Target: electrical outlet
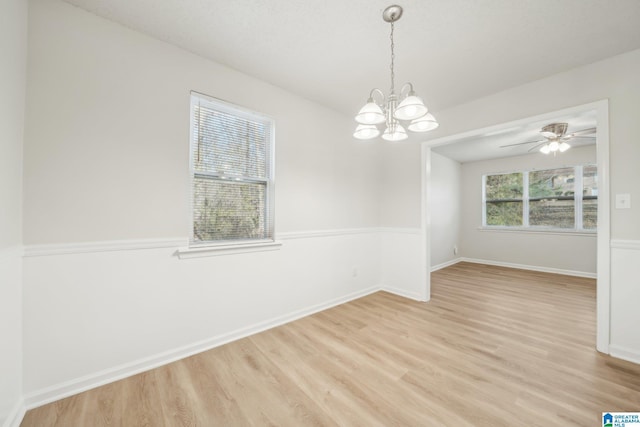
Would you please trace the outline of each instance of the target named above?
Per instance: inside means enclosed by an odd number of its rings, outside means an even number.
[[[458,254],[458,249],[457,245],[454,245],[453,250],[453,254],[456,255]]]

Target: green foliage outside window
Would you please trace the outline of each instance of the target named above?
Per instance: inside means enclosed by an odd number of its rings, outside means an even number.
[[[486,200],[509,199],[513,200],[522,199],[523,195],[523,177],[522,173],[510,173],[512,174],[487,175],[486,180]]]
[[[574,185],[575,181],[574,168],[568,168],[552,169],[529,172],[529,225],[559,228],[573,228],[575,224],[575,202],[574,198],[575,190]]]
[[[522,201],[523,195],[523,173],[510,173],[512,174],[487,175],[485,184],[486,206],[486,225],[501,226],[520,226],[523,224],[522,217],[523,205]]]
[[[522,226],[523,222],[522,209],[523,209],[522,202],[487,202],[486,207],[486,225],[495,226]]]

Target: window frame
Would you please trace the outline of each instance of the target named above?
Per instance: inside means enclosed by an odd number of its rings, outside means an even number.
[[[189,123],[189,240],[188,248],[182,250],[183,253],[204,253],[208,251],[218,251],[222,254],[232,252],[236,249],[246,252],[252,252],[256,250],[270,250],[272,246],[278,246],[282,243],[275,241],[275,120],[269,116],[229,102],[195,91],[190,91]],[[222,173],[211,173],[196,171],[194,161],[194,152],[196,148],[194,118],[196,105],[204,105],[216,111],[267,124],[270,128],[269,139],[266,145],[265,174],[265,179],[258,179],[251,177],[226,176]],[[264,238],[233,239],[200,241],[195,241],[194,230],[195,221],[194,214],[194,185],[196,177],[221,181],[230,181],[253,184],[260,183],[265,185],[264,230]]]
[[[482,175],[482,221],[480,229],[486,231],[503,231],[532,232],[560,234],[584,234],[591,235],[596,234],[598,228],[584,228],[583,207],[583,201],[586,199],[598,199],[599,195],[584,197],[583,178],[584,168],[588,166],[593,166],[597,167],[597,163],[585,163],[579,165],[542,168],[521,169],[507,172],[486,173]],[[538,197],[531,198],[529,192],[529,173],[558,169],[574,169],[574,227],[570,228],[530,225],[529,210],[530,212],[530,201],[545,199]],[[487,202],[492,202],[486,198],[486,184],[488,176],[513,174],[515,173],[521,173],[523,177],[522,222],[522,226],[494,225],[487,225]]]

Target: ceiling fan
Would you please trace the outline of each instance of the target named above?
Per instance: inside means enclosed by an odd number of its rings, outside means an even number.
[[[545,154],[560,152],[564,152],[572,146],[567,141],[578,138],[586,138],[595,139],[596,128],[589,128],[566,134],[568,123],[552,123],[541,128],[540,132],[544,139],[504,145],[500,146],[500,148],[530,144],[536,144],[527,151],[530,152],[537,149],[541,152]]]

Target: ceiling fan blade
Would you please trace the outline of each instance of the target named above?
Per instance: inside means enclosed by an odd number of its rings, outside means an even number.
[[[572,136],[570,137],[561,138],[564,140],[577,139],[596,139],[596,137],[594,136]]]
[[[546,141],[544,141],[539,144],[529,149],[528,152],[534,151],[536,149],[542,146],[548,142]]]
[[[537,140],[535,141],[531,141],[518,143],[503,145],[499,147],[502,148],[514,146],[517,146],[522,145],[536,143],[545,142],[547,141],[541,140]]]
[[[567,135],[564,136],[566,137],[577,137],[589,135],[597,133],[596,132],[597,128],[593,127],[595,128],[589,128],[573,132]]]

